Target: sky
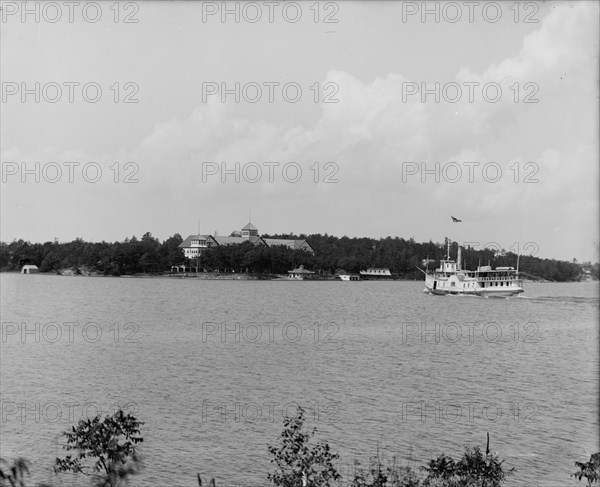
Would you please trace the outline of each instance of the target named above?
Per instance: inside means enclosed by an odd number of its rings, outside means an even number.
[[[598,262],[599,243],[598,2],[591,2],[276,2],[78,2],[2,2],[0,30],[2,96],[0,137],[2,166],[0,240],[118,241],[150,232],[161,241],[176,233],[230,234],[251,220],[261,233],[326,233],[339,236],[398,237],[442,243],[445,237],[477,247],[494,246],[546,258]]]

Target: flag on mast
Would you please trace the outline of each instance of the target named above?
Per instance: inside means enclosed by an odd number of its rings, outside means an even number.
[[[451,216],[453,222],[461,222],[463,221],[459,219],[454,217],[455,216]]]

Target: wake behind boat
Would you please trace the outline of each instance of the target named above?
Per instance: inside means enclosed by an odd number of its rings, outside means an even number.
[[[425,273],[425,284],[427,292],[440,295],[451,294],[459,294],[489,297],[509,297],[524,292],[522,280],[519,276],[517,263],[517,271],[512,267],[497,267],[493,270],[491,266],[478,266],[476,271],[463,270],[461,262],[461,247],[458,248],[457,262],[450,259],[449,250],[450,244],[448,240],[448,252],[446,260],[441,260],[441,266],[433,271],[419,269]]]

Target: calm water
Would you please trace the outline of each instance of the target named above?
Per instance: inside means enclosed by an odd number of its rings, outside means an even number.
[[[1,368],[2,426],[1,457],[34,459],[33,481],[53,481],[52,460],[63,453],[61,433],[84,417],[110,413],[118,403],[144,420],[142,452],[147,466],[131,485],[196,485],[195,474],[213,475],[226,484],[263,484],[270,467],[267,444],[277,442],[285,412],[292,414],[297,403],[307,410],[308,424],[340,454],[342,474],[356,459],[365,464],[378,449],[415,468],[443,452],[457,458],[465,445],[485,447],[486,432],[490,432],[491,448],[517,470],[510,480],[519,485],[560,486],[581,484],[568,476],[576,460],[587,461],[592,452],[600,451],[598,415],[598,283],[526,284],[525,296],[503,300],[425,295],[422,282],[301,282],[199,281],[187,279],[96,278],[3,274]]]

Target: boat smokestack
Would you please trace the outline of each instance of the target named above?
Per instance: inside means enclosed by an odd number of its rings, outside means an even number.
[[[461,264],[462,258],[462,254],[460,245],[458,246],[457,263],[457,270],[462,270],[462,266]]]

